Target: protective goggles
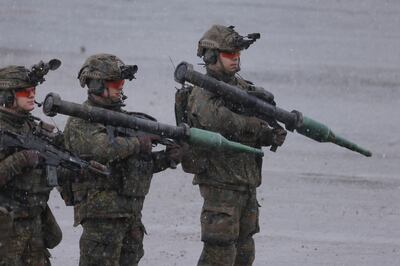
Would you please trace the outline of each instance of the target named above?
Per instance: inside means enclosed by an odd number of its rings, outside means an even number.
[[[22,90],[17,90],[15,93],[16,97],[26,97],[26,98],[30,96],[31,94],[31,92],[34,96],[36,92],[36,88],[34,87],[28,87],[30,88],[20,89]]]
[[[106,84],[107,88],[118,89],[122,90],[125,82],[124,78],[123,80],[110,81],[106,81]]]
[[[231,52],[220,52],[221,57],[223,57],[229,59],[235,59],[240,57],[240,51],[236,51],[238,52],[229,53]]]

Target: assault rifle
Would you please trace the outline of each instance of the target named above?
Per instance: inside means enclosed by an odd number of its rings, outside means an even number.
[[[168,138],[176,140],[182,140],[186,142],[190,145],[194,145],[203,146],[218,150],[228,150],[240,152],[252,153],[263,157],[263,151],[261,150],[228,140],[218,133],[196,128],[190,128],[186,125],[174,126],[153,121],[127,114],[93,106],[79,104],[62,100],[58,94],[53,93],[49,93],[46,97],[43,104],[43,110],[46,115],[50,116],[54,116],[59,113],[89,121],[117,127],[122,127],[129,128],[161,136],[161,138]]]
[[[76,156],[70,152],[52,143],[47,137],[32,133],[25,135],[21,135],[4,129],[0,129],[0,151],[5,151],[10,149],[23,150],[35,150],[39,152],[46,170],[48,186],[54,187],[59,185],[59,180],[57,174],[57,167],[60,166],[69,170],[80,173],[83,170],[88,170],[100,175],[108,176],[109,172],[106,166],[94,161],[86,161]]]
[[[303,116],[301,112],[295,110],[290,112],[283,109],[257,97],[249,94],[243,90],[235,86],[223,82],[194,70],[192,65],[186,62],[181,62],[176,68],[174,75],[176,81],[183,84],[187,81],[206,90],[214,93],[234,103],[240,104],[246,108],[250,108],[254,111],[254,115],[262,120],[266,116],[270,117],[284,124],[287,130],[292,131],[296,130],[300,134],[319,142],[330,142],[361,154],[368,157],[372,155],[370,151],[363,148],[334,133],[330,128],[325,125],[306,116]]]

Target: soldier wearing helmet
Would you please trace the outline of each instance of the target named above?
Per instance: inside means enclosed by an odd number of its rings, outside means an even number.
[[[9,149],[4,147],[0,147],[0,265],[50,265],[48,248],[53,248],[61,241],[62,233],[47,204],[51,187],[47,187],[47,181],[43,165],[41,163],[41,155],[37,150],[15,149]],[[32,116],[30,112],[34,109],[35,101],[36,86],[44,81],[44,76],[48,71],[57,69],[61,63],[59,60],[54,59],[47,63],[41,62],[30,69],[20,66],[9,66],[0,69],[0,128],[1,132],[7,131],[21,135],[27,135],[33,132],[37,135],[44,135],[49,139],[55,136],[53,132],[54,127],[43,122]]]
[[[220,72],[229,77],[233,77],[236,73],[240,71],[240,54],[241,50],[246,49],[260,37],[260,33],[254,33],[250,34],[245,37],[241,36],[235,31],[233,26],[226,27],[219,25],[214,25],[207,31],[199,41],[198,44],[197,56],[202,57],[207,67],[207,70],[211,70],[215,72]]]
[[[256,189],[261,183],[261,175],[262,159],[256,155],[241,153],[232,153],[228,151],[210,151],[193,147],[190,151],[192,161],[196,161],[196,167],[187,168],[195,174],[193,183],[199,186],[204,202],[201,214],[201,238],[204,244],[198,265],[252,265],[255,255],[253,235],[259,231],[259,225],[258,221],[259,213],[256,195]],[[187,120],[190,126],[218,132],[229,139],[258,148],[271,145],[278,146],[282,145],[285,139],[286,131],[281,128],[272,129],[266,122],[253,116],[251,110],[246,110],[242,106],[228,101],[200,87],[195,86],[188,97],[187,106]],[[199,41],[197,55],[202,58],[208,75],[222,81],[238,87],[249,93],[264,91],[254,86],[251,82],[244,80],[235,74],[240,70],[240,62],[241,52],[246,49],[259,38],[261,34],[255,33],[244,36],[239,35],[232,26],[213,25],[203,36]],[[187,163],[185,158],[190,156],[184,156],[182,163],[184,170]]]
[[[170,146],[164,151],[152,152],[152,144],[161,139],[157,136],[126,128],[110,126],[86,121],[78,118],[69,118],[65,128],[65,145],[79,155],[88,157],[109,166],[111,170],[111,176],[106,179],[97,178],[90,181],[71,183],[73,194],[69,204],[74,205],[75,226],[81,224],[83,228],[83,233],[80,240],[80,265],[137,265],[144,253],[143,246],[143,238],[146,231],[141,219],[141,215],[144,199],[149,190],[151,179],[154,173],[161,171],[180,161],[181,152],[179,146]],[[145,119],[156,120],[150,116],[142,113],[127,112],[121,108],[126,97],[122,92],[126,79],[132,80],[138,69],[136,65],[125,65],[117,56],[108,54],[97,54],[91,56],[86,60],[78,74],[80,85],[88,88],[88,98],[84,105],[100,107],[111,110],[125,113]]]

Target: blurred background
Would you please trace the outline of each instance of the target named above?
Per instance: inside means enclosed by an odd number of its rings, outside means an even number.
[[[297,134],[289,134],[284,145],[275,154],[265,149],[262,186],[258,189],[259,201],[262,206],[260,220],[261,232],[256,235],[256,265],[400,265],[400,164],[400,64],[400,2],[395,0],[337,0],[333,1],[311,0],[299,1],[291,0],[271,1],[267,0],[215,1],[173,0],[167,1],[107,0],[33,0],[2,0],[0,11],[0,67],[12,64],[31,66],[40,60],[61,59],[62,67],[46,76],[47,81],[38,88],[38,99],[42,101],[47,93],[56,92],[68,101],[83,102],[86,97],[86,90],[81,88],[77,79],[77,74],[86,57],[96,53],[110,53],[119,56],[125,63],[139,65],[137,79],[126,84],[125,93],[128,97],[126,109],[148,113],[164,123],[175,124],[173,109],[175,88],[181,86],[173,80],[174,67],[183,60],[194,64],[196,70],[203,71],[200,58],[196,57],[197,41],[212,24],[234,25],[241,35],[259,31],[262,38],[242,54],[242,76],[272,92],[279,106],[290,111],[295,109],[330,126],[335,132],[371,150],[374,156],[369,158],[330,144],[320,144]],[[146,200],[143,215],[148,234],[145,241],[145,255],[140,265],[195,265],[201,250],[199,217],[202,203],[197,187],[191,185],[192,176],[184,173],[179,168],[155,175],[149,195]],[[51,205],[64,233],[64,240],[52,252],[52,265],[77,265],[79,257],[79,240],[81,227],[73,228],[73,213],[71,207],[66,207],[55,191],[51,196]],[[36,115],[63,128],[67,117],[60,115],[51,120],[37,108]]]

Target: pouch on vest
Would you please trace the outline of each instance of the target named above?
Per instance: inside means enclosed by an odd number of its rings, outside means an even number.
[[[10,212],[5,208],[4,207],[0,207],[0,256],[4,255],[2,251],[4,251],[8,241],[9,240],[13,230],[13,219]]]
[[[183,171],[187,173],[196,174],[200,174],[206,171],[209,163],[207,158],[203,153],[205,152],[198,151],[196,148],[190,147],[185,153],[182,159],[181,163]]]
[[[187,112],[188,100],[193,88],[193,86],[187,85],[183,85],[182,88],[178,89],[177,90],[175,94],[175,109],[174,107],[175,112],[176,124],[179,125],[183,123],[188,123],[188,119]]]
[[[60,228],[55,219],[55,218],[50,209],[47,205],[46,209],[42,215],[43,227],[44,235],[43,239],[44,241],[45,247],[51,249],[58,245],[61,242],[62,238],[62,232]]]
[[[62,183],[61,186],[57,187],[57,189],[59,192],[67,207],[68,206],[73,206],[75,202],[74,201],[74,194],[72,188],[72,174],[75,174],[71,171],[67,171],[69,172],[65,172],[65,178]]]
[[[189,97],[194,87],[190,85],[183,85],[182,88],[178,89],[175,94],[175,112],[176,124],[179,125],[183,123],[190,124],[188,117],[188,103]],[[208,165],[207,159],[199,159],[205,157],[199,156],[199,151],[190,147],[184,155],[181,162],[182,168],[186,173],[199,174],[205,171]]]
[[[153,162],[151,158],[141,158],[141,156],[131,156],[124,161],[125,168],[121,168],[122,180],[122,185],[121,194],[126,196],[135,197],[144,197],[148,194],[153,174],[153,170],[154,166]]]

